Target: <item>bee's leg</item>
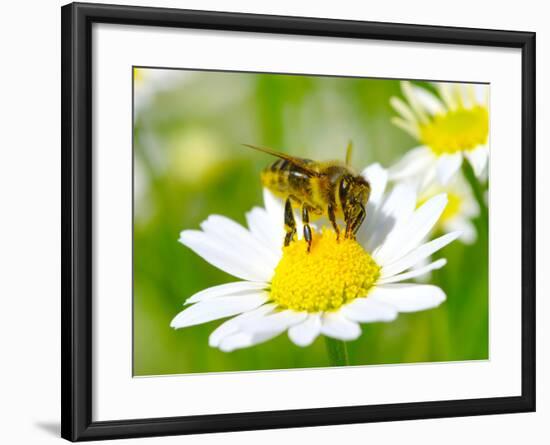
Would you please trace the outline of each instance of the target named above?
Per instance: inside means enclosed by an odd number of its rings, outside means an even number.
[[[336,221],[335,210],[335,204],[331,202],[332,203],[329,203],[327,211],[329,219],[332,225],[337,236],[337,240],[339,240],[340,235],[340,231]]]
[[[328,205],[327,209],[328,217],[333,228],[336,233],[336,241],[340,241],[340,228],[336,222],[336,214],[335,210],[336,204],[334,201],[334,196],[330,196]]]
[[[365,207],[361,204],[359,204],[359,208],[358,212],[354,215],[353,219],[346,221],[346,238],[350,238],[354,239],[357,232],[364,220],[366,216],[366,212]]]
[[[284,243],[285,247],[289,245],[291,241],[293,241],[296,234],[296,224],[291,203],[290,198],[287,198],[285,203],[284,216],[284,225],[286,233]]]
[[[307,251],[308,252],[310,252],[312,240],[312,232],[311,227],[309,224],[309,210],[308,205],[304,203],[302,207],[302,212],[303,232],[304,238],[308,244]]]

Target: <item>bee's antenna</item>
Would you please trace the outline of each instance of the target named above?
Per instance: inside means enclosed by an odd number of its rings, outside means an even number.
[[[345,161],[346,165],[349,166],[351,165],[351,161],[353,149],[353,144],[351,140],[350,140],[347,147]]]

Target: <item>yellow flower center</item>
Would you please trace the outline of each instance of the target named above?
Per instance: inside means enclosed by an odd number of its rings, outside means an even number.
[[[446,190],[447,198],[447,204],[438,221],[436,227],[441,228],[442,224],[451,220],[455,217],[461,212],[463,204],[463,197],[460,195],[454,192]],[[421,207],[424,203],[430,199],[435,196],[443,190],[437,190],[437,193],[430,193],[424,196],[418,200],[416,207],[417,208]]]
[[[462,199],[457,193],[447,192],[447,204],[440,218],[439,222],[445,222],[450,220],[460,213],[462,206]]]
[[[314,236],[311,251],[307,253],[307,243],[303,240],[296,241],[283,248],[283,255],[275,270],[270,293],[272,299],[281,308],[309,312],[332,311],[358,297],[366,296],[369,290],[376,282],[380,274],[380,268],[368,253],[355,240],[342,238],[337,242],[335,231],[328,229],[323,229],[322,233]]]
[[[473,150],[476,146],[487,143],[489,131],[489,117],[487,108],[483,106],[478,105],[471,108],[460,107],[458,109],[435,115],[428,123],[420,125],[420,137],[423,143],[431,148],[434,153],[438,155],[462,151]]]

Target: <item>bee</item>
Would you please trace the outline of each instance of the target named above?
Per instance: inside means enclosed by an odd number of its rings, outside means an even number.
[[[288,246],[295,238],[297,231],[293,208],[301,208],[303,227],[303,235],[308,245],[307,250],[310,251],[312,240],[312,233],[310,221],[322,216],[327,216],[339,240],[340,236],[340,229],[337,223],[337,218],[341,218],[345,223],[344,238],[355,238],[356,233],[366,217],[366,205],[370,195],[371,187],[367,180],[354,172],[350,166],[352,147],[351,141],[347,146],[346,162],[332,161],[319,162],[308,159],[296,157],[267,148],[244,144],[248,147],[280,158],[263,170],[261,174],[262,185],[268,189],[275,195],[285,200],[284,219],[285,234],[284,245]]]

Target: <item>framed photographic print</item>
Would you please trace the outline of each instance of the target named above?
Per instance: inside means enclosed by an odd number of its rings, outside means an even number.
[[[73,441],[534,411],[535,402],[535,33],[75,3],[62,7],[62,437]]]

